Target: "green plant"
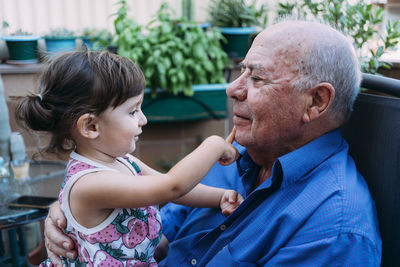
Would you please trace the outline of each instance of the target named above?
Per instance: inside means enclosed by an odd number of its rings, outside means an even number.
[[[84,38],[89,39],[92,43],[93,41],[93,47],[96,51],[99,48],[106,48],[110,45],[112,45],[113,37],[111,32],[106,29],[86,28],[82,31],[81,37]]]
[[[17,35],[21,36],[26,35],[24,36],[28,35],[32,35],[32,33],[25,31],[21,30],[23,29],[19,29],[17,30],[10,35]]]
[[[258,9],[255,2],[258,0],[253,0],[251,4],[247,4],[244,0],[211,0],[208,8],[208,12],[210,17],[210,22],[212,26],[221,27],[244,27],[261,26],[265,26],[267,21],[267,9],[265,5],[261,5]]]
[[[3,20],[1,25],[0,32],[1,34],[5,34],[6,31],[9,26],[8,22],[4,20]]]
[[[114,23],[116,35],[116,43],[118,47],[118,54],[135,60],[142,69],[146,79],[147,86],[151,88],[152,95],[155,96],[158,89],[162,88],[168,92],[175,94],[182,93],[186,95],[193,95],[192,85],[196,84],[217,83],[225,82],[223,71],[228,62],[227,55],[222,49],[220,42],[222,38],[221,34],[217,30],[213,28],[205,32],[194,23],[183,19],[175,20],[171,18],[171,11],[166,3],[163,3],[152,21],[143,28],[135,23],[127,15],[128,6],[125,0],[121,0],[119,9]]]
[[[379,59],[387,50],[396,46],[399,41],[400,35],[400,20],[393,23],[388,20],[385,30],[380,30],[381,25],[384,17],[384,13],[382,8],[364,0],[351,2],[343,0],[337,0],[333,1],[325,0],[302,0],[283,3],[279,3],[278,15],[283,15],[290,14],[305,18],[310,17],[321,19],[335,26],[352,39],[355,48],[359,56],[362,70],[364,72],[376,74],[380,67],[390,69],[390,64]]]
[[[76,35],[74,31],[64,28],[60,27],[62,28],[58,28],[50,29],[50,30],[45,36],[45,38],[56,38],[54,39],[61,38],[68,38],[75,37]]]
[[[1,25],[0,32],[1,34],[13,36],[21,36],[32,35],[32,33],[21,30],[23,29],[18,29],[12,33],[6,34],[6,32],[9,28],[10,26],[7,21],[5,21],[3,20]]]

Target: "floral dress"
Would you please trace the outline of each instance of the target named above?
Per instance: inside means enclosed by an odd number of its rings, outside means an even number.
[[[93,172],[104,171],[116,171],[82,156],[72,151],[67,168],[66,175],[59,194],[59,201],[62,209],[67,219],[67,227],[63,230],[74,242],[78,252],[78,256],[75,260],[63,259],[64,266],[85,266],[89,267],[106,266],[158,266],[153,257],[154,251],[161,238],[161,220],[159,211],[157,206],[152,206],[140,208],[117,208],[100,224],[92,228],[87,228],[79,224],[73,217],[69,206],[68,197],[73,184],[81,177],[85,174]],[[131,157],[128,155],[123,158],[117,159],[124,164],[136,175],[141,175],[140,169],[133,161]],[[48,259],[39,266],[53,266],[50,260]]]

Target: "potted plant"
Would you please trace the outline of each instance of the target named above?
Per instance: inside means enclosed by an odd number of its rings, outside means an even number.
[[[6,30],[9,26],[8,22],[3,21],[1,29],[2,37],[6,44],[8,51],[8,58],[7,63],[12,64],[30,64],[38,62],[38,41],[40,38],[40,36],[25,32],[20,29],[10,34],[6,34]]]
[[[81,37],[83,45],[85,45],[88,49],[93,50],[102,50],[106,49],[111,45],[112,41],[112,34],[107,29],[85,28],[82,32]]]
[[[76,38],[77,38],[74,32],[65,28],[58,28],[54,29],[51,29],[49,33],[44,36],[46,47],[46,49],[48,54],[52,54],[60,52],[72,51],[75,49],[76,45]]]
[[[331,24],[335,25],[354,42],[353,44],[358,54],[363,72],[375,74],[379,68],[390,69],[390,64],[379,60],[384,53],[398,44],[400,36],[400,21],[392,22],[388,19],[385,29],[381,30],[384,17],[384,10],[379,6],[363,0],[350,3],[344,0],[333,1],[325,0],[321,1],[317,0],[304,0],[302,1],[291,1],[284,3],[279,3],[278,15],[294,14],[299,17],[305,17],[312,16],[326,21]]]
[[[13,64],[29,64],[38,63],[38,41],[41,36],[32,34],[20,30],[10,35],[5,35],[1,37],[6,43],[8,50],[9,58],[6,63]]]
[[[144,28],[134,23],[127,15],[127,6],[126,1],[122,0],[114,22],[116,35],[116,42],[119,54],[135,60],[142,69],[146,79],[146,83],[149,88],[142,107],[149,120],[154,122],[184,120],[194,120],[212,117],[221,118],[226,116],[226,106],[225,81],[223,71],[228,62],[227,57],[220,44],[222,37],[218,30],[210,27],[206,32],[195,23],[183,19],[175,20],[171,18],[171,11],[166,3],[162,4],[153,20]],[[205,85],[207,89],[199,89],[200,85],[193,87],[198,84]],[[214,96],[218,100],[211,100]]]
[[[252,4],[247,4],[245,0],[211,0],[208,8],[208,12],[210,17],[210,23],[212,26],[219,27],[226,40],[223,44],[223,48],[227,52],[229,57],[233,59],[242,59],[246,54],[250,43],[251,37],[256,31],[256,26],[265,26],[267,19],[267,10],[265,4],[257,8],[256,3],[257,0],[253,0]]]

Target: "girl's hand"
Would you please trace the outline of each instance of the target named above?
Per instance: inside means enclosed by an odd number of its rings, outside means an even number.
[[[225,150],[220,160],[218,160],[219,164],[222,165],[228,165],[232,163],[237,160],[239,156],[239,152],[237,150],[232,144],[235,139],[236,127],[234,126],[231,132],[225,140],[227,145]]]
[[[233,190],[224,190],[224,192],[222,195],[220,202],[220,206],[222,213],[226,216],[228,216],[233,213],[236,209],[243,201],[244,200],[242,196],[237,192]]]

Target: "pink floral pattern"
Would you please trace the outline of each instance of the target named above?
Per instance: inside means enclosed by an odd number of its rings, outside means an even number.
[[[106,266],[158,266],[153,257],[155,248],[158,244],[161,238],[161,220],[159,211],[156,206],[148,206],[150,207],[115,209],[119,211],[111,214],[114,218],[112,222],[94,233],[87,233],[77,230],[69,220],[64,231],[74,242],[78,252],[78,256],[75,260],[63,259],[64,266],[85,266],[89,267]],[[70,181],[71,176],[79,175],[80,172],[90,170],[97,171],[98,166],[94,166],[86,162],[71,158],[67,167],[67,173],[62,184],[59,197],[60,203],[62,203],[63,190]],[[136,173],[141,174],[139,167],[128,157],[124,157],[126,164],[132,166]],[[39,265],[49,267],[53,265],[49,259]],[[71,180],[76,181],[76,178]]]

